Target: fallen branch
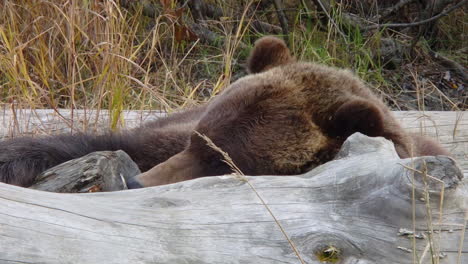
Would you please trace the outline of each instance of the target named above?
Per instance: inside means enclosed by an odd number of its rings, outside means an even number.
[[[251,23],[251,24],[254,30],[255,30],[260,33],[274,34],[275,35],[279,34],[282,32],[282,28],[278,26],[268,23],[258,20],[256,20]]]
[[[397,11],[403,7],[411,3],[417,1],[415,0],[402,0],[393,6],[384,10],[373,19],[376,22],[387,17],[391,14]]]
[[[191,31],[200,39],[202,43],[209,44],[215,46],[219,46],[224,40],[224,38],[210,30],[205,26],[199,23],[193,23],[189,25],[188,25]]]
[[[431,263],[458,263],[468,263],[468,240],[463,238],[466,228],[465,213],[466,185],[457,164],[447,156],[427,157],[402,160],[398,158],[392,143],[382,138],[370,138],[356,133],[346,141],[337,159],[305,174],[296,176],[246,176],[249,183],[231,175],[201,178],[164,186],[106,193],[68,194],[54,193],[22,188],[0,183],[0,263],[227,263],[299,263],[295,249],[305,263]],[[281,231],[280,225],[294,245],[293,249]],[[429,255],[426,248],[429,243],[433,247]],[[428,219],[434,219],[429,226]]]
[[[216,20],[223,16],[223,12],[222,9],[217,6],[213,4],[208,4],[205,2],[201,0],[191,0],[187,2],[187,3],[191,11],[194,18],[195,22],[202,20],[206,20],[206,18],[210,18]]]
[[[278,19],[280,23],[284,37],[285,40],[288,45],[289,45],[289,35],[288,22],[285,14],[280,0],[274,0],[274,5],[277,13]]]
[[[467,83],[468,81],[468,74],[465,67],[458,63],[438,53],[431,50],[429,53],[431,57],[438,61],[442,64],[446,66],[451,70],[452,70],[457,73],[460,77],[462,77],[464,82]]]
[[[69,161],[49,169],[38,176],[35,180],[36,183],[29,188],[39,190],[52,192],[75,193],[101,192],[116,191],[126,189],[125,180],[141,173],[138,167],[125,152],[120,150],[115,152],[109,151],[95,152],[74,160]]]
[[[343,38],[346,44],[347,42],[347,38],[345,34],[340,30],[340,28],[333,18],[331,16],[329,12],[330,10],[330,3],[327,3],[326,7],[323,2],[320,0],[312,0],[313,3],[318,7],[320,7],[325,14],[328,19],[333,25],[339,33]]]
[[[368,30],[384,28],[384,27],[389,28],[395,28],[408,27],[417,26],[431,22],[436,20],[442,17],[443,16],[447,15],[467,3],[468,0],[463,0],[457,4],[445,10],[440,13],[439,14],[427,19],[415,22],[407,23],[396,23],[378,24],[365,27],[364,26],[364,30]]]

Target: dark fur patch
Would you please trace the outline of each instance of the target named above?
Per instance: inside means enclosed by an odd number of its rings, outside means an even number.
[[[338,108],[333,116],[330,134],[337,137],[346,138],[354,133],[359,132],[369,136],[374,137],[383,135],[384,129],[384,120],[382,111],[373,103],[360,99],[356,99],[345,103]]]
[[[284,41],[277,38],[271,37],[263,37],[255,42],[255,45],[248,59],[247,66],[248,64],[248,71],[251,73],[259,73],[280,65],[283,65],[294,61],[287,46]]]

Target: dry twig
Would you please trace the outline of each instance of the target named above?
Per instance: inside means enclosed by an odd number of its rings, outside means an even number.
[[[330,6],[329,5],[325,6],[322,2],[321,0],[312,0],[313,3],[318,7],[320,7],[327,17],[328,19],[333,25],[339,33],[343,38],[345,43],[347,43],[347,39],[346,35],[342,32],[337,24],[331,16],[329,12],[330,8]]]
[[[407,23],[396,23],[378,24],[369,26],[364,28],[364,30],[379,29],[384,27],[391,28],[408,27],[417,26],[431,22],[436,20],[444,16],[461,7],[465,4],[466,4],[468,0],[464,0],[453,6],[430,18],[415,22]]]
[[[376,22],[387,17],[391,14],[397,11],[403,7],[411,3],[417,1],[415,0],[400,0],[400,2],[399,2],[393,6],[384,10],[379,14],[378,14],[374,20]]]
[[[461,77],[462,77],[464,82],[468,82],[468,74],[465,67],[458,63],[446,57],[441,55],[438,53],[431,50],[429,52],[430,56],[442,64],[448,67],[455,72]]]
[[[278,18],[279,21],[283,32],[284,38],[287,44],[289,44],[289,37],[288,22],[285,14],[280,0],[274,0],[274,3]]]
[[[246,182],[253,191],[262,204],[266,209],[271,216],[290,245],[297,257],[301,264],[305,264],[305,262],[302,258],[299,252],[293,242],[289,237],[279,221],[275,216],[260,194],[248,179],[237,166],[229,155],[229,154],[224,151],[219,147],[208,137],[196,131],[194,131],[198,136],[205,140],[208,146],[217,152],[221,154],[223,158],[223,162],[227,164],[230,167],[234,174],[233,176],[241,181]]]

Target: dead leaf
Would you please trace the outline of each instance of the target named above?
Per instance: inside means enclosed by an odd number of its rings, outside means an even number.
[[[449,81],[451,80],[451,75],[450,71],[446,71],[444,75],[443,79]]]
[[[90,193],[97,192],[101,192],[102,190],[101,186],[97,184],[89,188],[88,192]]]

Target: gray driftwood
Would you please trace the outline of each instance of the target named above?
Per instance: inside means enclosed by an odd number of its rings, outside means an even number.
[[[121,151],[111,152],[113,151],[104,151],[102,152],[95,152],[74,160],[69,161],[48,170],[40,174],[36,179],[37,183],[30,187],[39,190],[68,193],[76,193],[104,191],[114,191],[126,189],[125,179],[129,178],[141,173],[138,167],[125,152]]]
[[[336,252],[340,263],[413,263],[414,257],[424,263],[431,263],[431,258],[440,258],[440,263],[468,263],[468,235],[465,236],[468,200],[468,191],[459,167],[451,158],[441,156],[400,160],[391,143],[381,138],[370,138],[355,133],[344,145],[338,159],[323,165],[306,174],[297,176],[268,176],[246,177],[247,181],[239,176],[208,177],[159,187],[103,193],[71,194],[52,193],[0,184],[0,263],[301,263],[285,235],[289,238],[303,261],[307,263],[320,263],[317,257]]]

